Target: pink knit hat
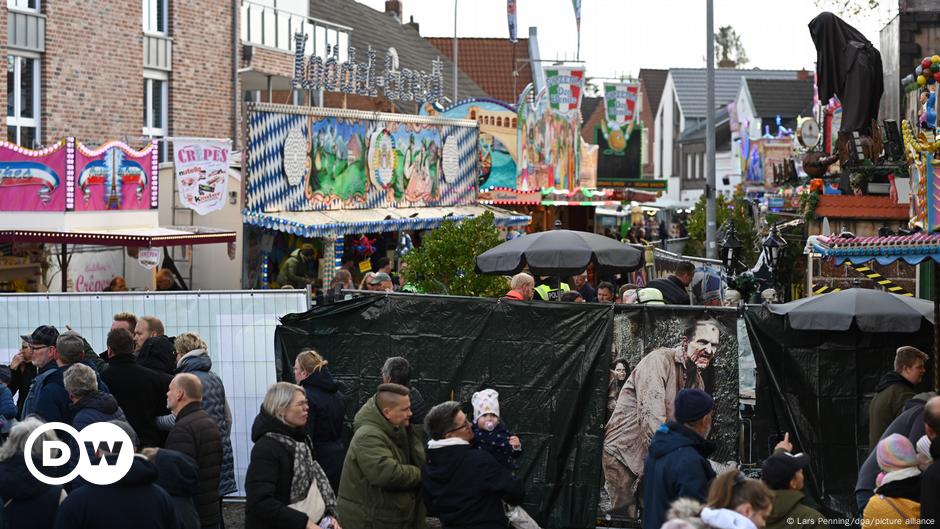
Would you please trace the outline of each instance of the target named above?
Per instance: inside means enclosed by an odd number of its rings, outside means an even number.
[[[898,434],[893,434],[879,441],[877,448],[877,461],[881,469],[886,473],[903,469],[917,466],[917,462],[916,453],[913,445],[905,436]]]

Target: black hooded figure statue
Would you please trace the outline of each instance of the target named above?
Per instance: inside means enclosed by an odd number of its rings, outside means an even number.
[[[883,93],[883,73],[880,53],[860,32],[832,13],[825,11],[813,19],[808,26],[817,51],[817,82],[819,99],[824,102],[836,95],[843,107],[840,134],[856,132],[863,136],[872,136],[871,123],[877,118],[880,100]]]

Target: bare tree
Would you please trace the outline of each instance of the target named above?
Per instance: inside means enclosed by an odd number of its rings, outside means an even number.
[[[729,61],[733,61],[738,68],[748,63],[748,58],[745,51],[739,34],[730,26],[721,26],[715,36],[715,50],[716,58],[720,65]]]
[[[880,0],[815,0],[816,6],[822,9],[830,10],[841,17],[857,17],[878,9],[881,3]]]

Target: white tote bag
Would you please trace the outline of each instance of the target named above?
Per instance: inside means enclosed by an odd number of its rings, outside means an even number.
[[[291,504],[288,506],[307,515],[309,520],[318,523],[323,517],[325,513],[325,503],[320,492],[318,485],[315,479],[311,481],[311,485],[306,496],[303,500]]]

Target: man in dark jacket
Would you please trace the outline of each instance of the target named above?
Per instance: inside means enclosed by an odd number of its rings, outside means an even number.
[[[682,389],[675,398],[675,422],[666,423],[654,434],[645,463],[645,475],[643,487],[643,529],[659,529],[665,521],[665,515],[673,501],[679,498],[689,498],[703,503],[707,500],[709,483],[716,476],[707,458],[714,450],[714,446],[707,440],[712,424],[714,402],[711,396],[700,388]]]
[[[929,399],[937,395],[937,392],[925,392],[916,395],[904,405],[904,410],[887,428],[879,441],[892,434],[900,434],[907,437],[914,446],[925,433],[924,406]],[[872,449],[859,471],[855,491],[859,516],[861,514],[874,492],[877,475],[881,472],[877,460],[877,451]]]
[[[92,368],[86,365],[79,363],[68,368],[63,375],[63,383],[71,404],[70,408],[71,424],[78,431],[93,423],[110,421],[115,420],[126,421],[126,417],[113,396],[98,389],[96,374]]]
[[[163,324],[159,319],[151,316],[146,316],[139,319],[134,331],[134,336],[137,353],[137,361],[139,365],[171,375],[175,374],[176,366],[176,358],[174,346],[172,340],[166,336]]]
[[[930,452],[934,462],[922,473],[921,490],[921,508],[920,519],[929,520],[933,523],[940,518],[940,397],[933,397],[926,404],[924,408],[925,433],[931,441]]]
[[[58,368],[43,379],[38,388],[38,397],[35,412],[47,422],[57,422],[72,423],[71,400],[64,385],[64,375],[75,365],[82,363],[84,357],[86,342],[79,334],[73,331],[68,331],[57,336],[55,351],[56,355],[55,361]],[[102,391],[107,392],[108,387],[95,372],[96,384]],[[83,363],[94,372],[94,368]]]
[[[593,302],[597,301],[597,293],[588,280],[588,275],[586,271],[578,275],[572,277],[572,281],[575,286],[576,291],[581,295],[585,302]]]
[[[925,363],[927,355],[914,347],[904,346],[897,349],[894,365],[895,370],[884,375],[875,389],[876,393],[869,405],[869,450],[873,452],[881,436],[894,419],[900,414],[905,403],[915,395],[915,386],[921,382],[925,372]]]
[[[175,376],[169,386],[167,394],[167,406],[176,417],[176,423],[166,439],[166,448],[180,452],[194,459],[197,463],[199,477],[194,501],[203,529],[220,527],[221,515],[219,497],[219,483],[222,459],[222,443],[219,427],[202,408],[202,384],[196,376],[189,373],[182,373]]]
[[[418,389],[411,386],[412,369],[408,360],[402,357],[390,357],[385,362],[382,369],[383,383],[397,384],[409,388],[410,392],[409,396],[411,405],[411,410],[410,427],[420,434],[421,438],[424,438],[423,425],[424,420],[429,408]]]
[[[59,369],[57,364],[56,341],[59,335],[58,331],[54,326],[40,325],[26,338],[30,352],[30,361],[36,369],[36,373],[30,385],[19,417],[23,419],[36,412],[38,404],[40,390],[43,386],[46,379]]]
[[[676,272],[664,279],[656,279],[649,282],[646,286],[649,288],[654,288],[660,291],[666,304],[677,305],[690,305],[690,299],[686,289],[691,284],[694,274],[694,266],[691,262],[683,261],[677,265]]]
[[[470,423],[458,402],[450,401],[434,406],[427,415],[425,421],[425,430],[431,438],[426,454],[428,459],[422,470],[422,485],[425,501],[429,511],[437,514],[444,529],[459,528],[508,528],[509,524],[503,505],[503,501],[516,506],[524,500],[524,485],[522,481],[513,477],[512,472],[496,461],[488,451],[474,449],[470,443],[474,437]]]
[[[306,429],[314,447],[315,458],[327,476],[334,491],[338,491],[343,462],[346,450],[342,442],[345,411],[345,398],[327,366],[322,365],[312,373],[308,374],[297,382],[304,388],[309,405],[309,416]],[[295,377],[299,373],[295,365]],[[302,371],[301,375],[307,373]]]
[[[138,365],[133,352],[134,344],[133,337],[123,327],[109,331],[107,340],[109,363],[109,367],[102,376],[138,436],[143,447],[161,447],[166,435],[157,428],[156,418],[167,414],[165,395],[172,377],[164,373],[158,372]]]

